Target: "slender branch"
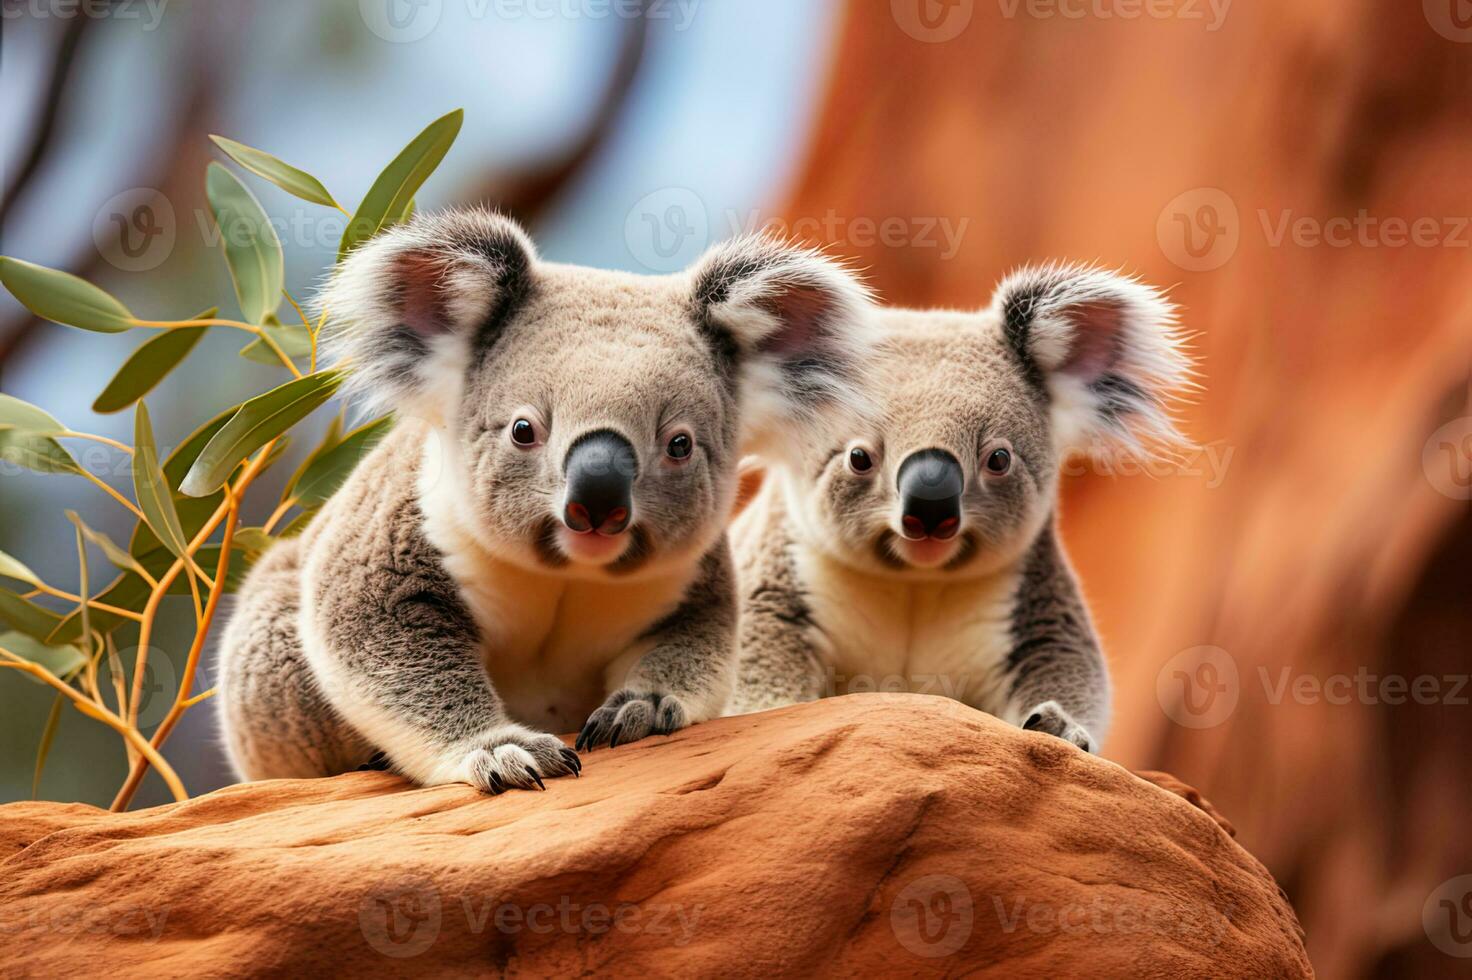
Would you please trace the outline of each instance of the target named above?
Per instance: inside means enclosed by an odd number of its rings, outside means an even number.
[[[279,521],[297,502],[297,497],[291,497],[281,503],[269,517],[263,525],[262,530],[267,533],[271,531]]]
[[[110,485],[95,475],[85,470],[79,470],[80,474],[106,493],[131,512],[138,520],[146,522],[146,518],[138,507]]]
[[[220,585],[210,591],[206,606],[187,657],[174,704],[153,734],[150,745],[156,750],[160,749],[185,711],[195,703],[213,694],[213,688],[196,699],[189,696],[202,652],[227,578],[230,557],[239,514],[239,494],[260,469],[247,468],[238,491],[226,486],[226,500],[227,514],[215,579]],[[121,812],[129,806],[151,760],[145,756],[135,760],[125,781],[111,805],[112,811]]]
[[[99,435],[66,430],[53,435],[64,438],[77,438],[89,440],[104,444],[116,449],[132,457],[134,451],[132,447],[111,438]]]
[[[96,704],[41,665],[25,659],[1,647],[0,655],[7,659],[0,666],[10,667],[31,675],[51,686],[70,699],[75,707],[83,713],[111,727],[124,737],[145,758],[157,769],[177,801],[187,800],[188,796],[178,776],[152,745],[145,740],[137,729],[106,708]]]
[[[89,599],[86,604],[93,609],[141,622],[142,618],[141,613],[97,601],[93,599]],[[35,591],[53,596],[60,599],[80,604],[82,600],[80,596],[41,583]]]

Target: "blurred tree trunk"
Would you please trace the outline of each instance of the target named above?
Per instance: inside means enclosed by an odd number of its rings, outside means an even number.
[[[1210,450],[1174,474],[1116,479],[1096,468],[1065,483],[1064,528],[1116,673],[1116,723],[1105,753],[1132,768],[1165,768],[1197,786],[1238,825],[1241,840],[1271,868],[1301,914],[1314,963],[1326,976],[1443,975],[1459,964],[1433,948],[1422,929],[1422,906],[1444,880],[1471,872],[1472,709],[1467,703],[1387,704],[1375,679],[1468,673],[1472,650],[1472,520],[1452,466],[1472,463],[1469,381],[1472,347],[1471,229],[1472,43],[1455,43],[1431,5],[1393,0],[1231,5],[1218,26],[1209,4],[1191,4],[1199,18],[1028,16],[1057,6],[953,1],[850,2],[832,61],[830,89],[784,220],[858,260],[889,304],[980,307],[1009,266],[1048,258],[1097,259],[1173,289],[1203,365],[1205,394],[1182,412],[1189,434]],[[1171,721],[1172,657],[1205,645],[1223,648],[1237,666],[1236,707],[1215,727],[1189,728]],[[1340,673],[1356,683],[1348,705],[1280,687],[1285,672],[1321,685]],[[1415,246],[1388,218],[1420,220],[1435,244]],[[874,236],[884,220],[904,222],[906,242]],[[968,221],[952,257],[939,229]],[[1313,241],[1315,227],[1342,244]]]

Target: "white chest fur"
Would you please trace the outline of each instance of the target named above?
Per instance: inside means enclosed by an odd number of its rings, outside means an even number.
[[[986,578],[951,581],[908,581],[899,576],[879,576],[857,571],[826,556],[798,548],[798,571],[807,592],[812,615],[825,637],[823,655],[829,672],[829,691],[838,694],[872,691],[904,691],[947,696],[989,711],[1004,695],[1002,673],[1011,644],[1010,628],[1017,580],[1014,572]]]
[[[426,535],[444,556],[445,566],[459,586],[481,633],[483,660],[494,687],[514,719],[544,731],[574,732],[611,691],[622,685],[626,673],[650,644],[639,637],[679,605],[698,569],[694,563],[663,574],[646,574],[630,582],[605,576],[584,578],[532,569],[489,553],[458,518],[460,488],[453,478],[456,468],[428,469],[423,470],[440,474],[436,480],[421,479],[420,488]]]

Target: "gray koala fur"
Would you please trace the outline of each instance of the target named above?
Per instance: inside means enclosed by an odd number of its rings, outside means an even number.
[[[1108,674],[1095,631],[1056,531],[1059,468],[1068,452],[1136,452],[1180,439],[1165,409],[1169,398],[1191,382],[1174,309],[1155,290],[1135,280],[1089,267],[1051,265],[1021,270],[1001,282],[989,307],[978,312],[886,310],[878,314],[878,345],[868,371],[869,418],[854,418],[849,433],[808,449],[800,458],[768,464],[762,487],[731,528],[741,590],[741,658],[730,713],[742,713],[824,696],[876,689],[942,694],[965,702],[1014,724],[1057,736],[1096,752],[1108,729],[1110,692]],[[906,460],[939,457],[956,479],[942,496],[955,511],[944,538],[906,528],[902,520],[916,504],[898,488]]]
[[[582,729],[577,748],[616,745],[719,716],[734,680],[737,606],[726,528],[742,453],[766,444],[786,453],[823,438],[836,409],[850,402],[863,355],[869,295],[842,267],[816,253],[758,237],[718,245],[685,274],[644,276],[545,262],[515,223],[487,211],[461,210],[416,217],[361,246],[341,264],[319,298],[333,332],[329,346],[357,397],[399,419],[301,535],[273,546],[247,578],[223,641],[221,697],[225,743],[239,775],[249,779],[327,775],[361,766],[376,756],[423,785],[462,780],[487,791],[542,786],[544,778],[577,773],[580,758],[551,733]],[[631,488],[626,530],[567,523],[571,451],[596,434],[629,450],[611,463]],[[675,458],[676,436],[688,437],[689,455]]]

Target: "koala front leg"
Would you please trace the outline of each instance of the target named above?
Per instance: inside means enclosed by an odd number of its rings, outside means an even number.
[[[1013,725],[1061,737],[1088,752],[1099,751],[1109,716],[1110,688],[1107,669],[1095,633],[1066,561],[1050,529],[1042,535],[1027,559],[1013,614],[1012,645],[1006,664],[1006,682],[1001,688],[1006,701],[993,712]]]
[[[653,644],[628,671],[620,686],[589,716],[576,741],[577,750],[608,744],[610,748],[654,734],[669,734],[686,726],[720,716],[730,694],[734,677],[736,613],[734,572],[727,543],[724,538],[702,558],[701,568],[680,606],[645,633],[642,639]]]
[[[326,562],[326,574],[314,574],[314,607],[319,642],[308,644],[310,659],[334,708],[386,755],[394,768],[424,785],[463,781],[493,794],[509,788],[545,788],[543,778],[579,773],[578,755],[553,735],[536,732],[511,721],[481,662],[479,632],[457,586],[441,565],[439,555],[419,534],[416,511],[412,520],[406,515],[368,549],[346,547]]]

